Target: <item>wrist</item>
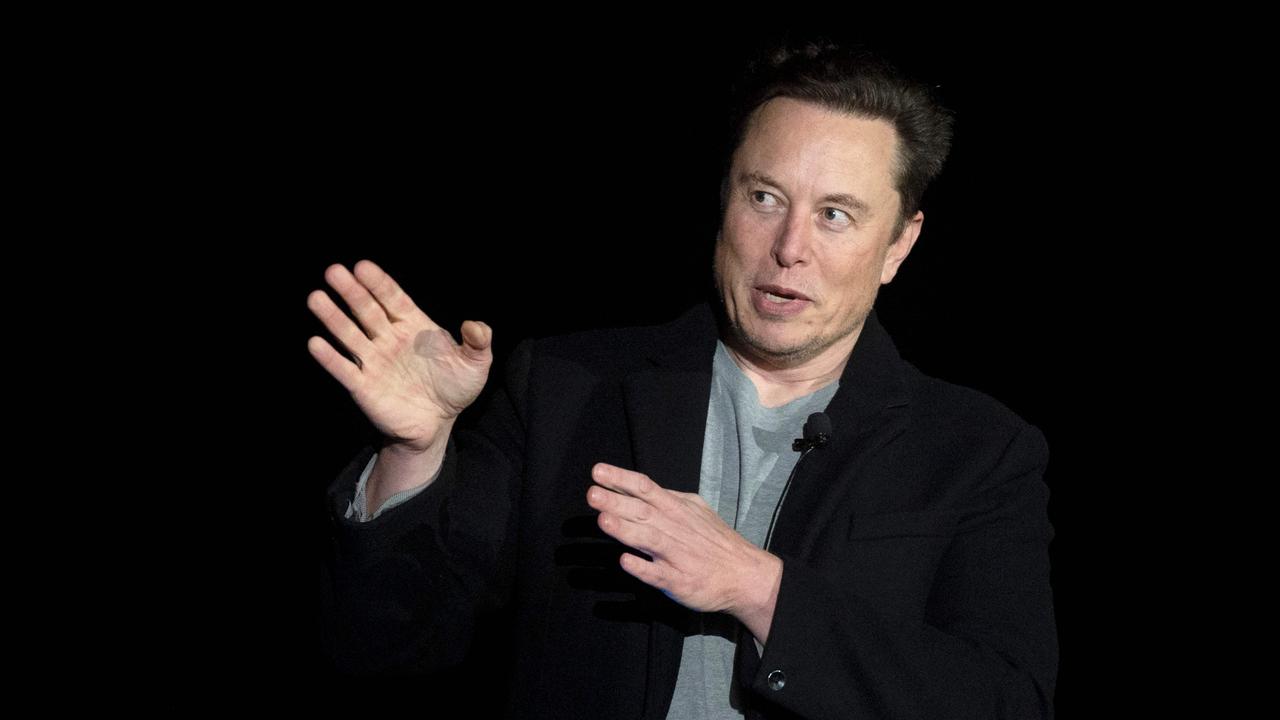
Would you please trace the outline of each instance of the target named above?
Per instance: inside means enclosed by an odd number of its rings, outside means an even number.
[[[761,550],[751,571],[743,576],[748,580],[740,594],[741,600],[737,607],[731,614],[736,618],[762,643],[766,642],[774,613],[783,570],[783,562],[781,558],[766,551]]]
[[[383,435],[379,450],[379,455],[385,454],[408,459],[442,452],[456,422],[456,418],[442,422],[433,437],[420,440],[399,440]]]
[[[432,444],[419,448],[401,443],[387,441],[378,452],[378,457],[366,486],[366,498],[373,501],[369,506],[370,513],[374,511],[385,499],[404,491],[419,487],[430,482],[441,466],[446,453],[449,431],[447,427]]]

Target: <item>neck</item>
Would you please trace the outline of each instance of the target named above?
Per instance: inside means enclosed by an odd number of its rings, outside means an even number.
[[[839,379],[847,363],[861,331],[861,327],[812,358],[795,364],[788,364],[761,355],[741,346],[731,337],[724,341],[729,355],[755,385],[762,404],[766,407],[776,407],[818,390]]]

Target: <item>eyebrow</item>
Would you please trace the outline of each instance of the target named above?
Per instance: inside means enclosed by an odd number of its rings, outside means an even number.
[[[870,205],[864,201],[852,195],[845,193],[835,193],[823,196],[818,202],[830,202],[840,204],[850,208],[864,215],[870,214]],[[739,182],[745,184],[753,181],[778,188],[782,187],[780,183],[768,176],[761,173],[752,171],[739,173]]]

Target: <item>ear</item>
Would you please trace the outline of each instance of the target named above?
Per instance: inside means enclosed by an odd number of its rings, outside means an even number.
[[[898,238],[888,245],[882,271],[881,284],[887,284],[895,277],[900,266],[912,249],[921,231],[924,216],[922,211],[917,211],[914,217],[907,222]]]

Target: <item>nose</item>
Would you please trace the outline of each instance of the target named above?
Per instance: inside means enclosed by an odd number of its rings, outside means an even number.
[[[785,223],[780,227],[771,252],[780,266],[787,267],[801,262],[808,263],[811,257],[813,239],[811,235],[813,228],[808,221],[806,212],[793,209],[787,214]]]

